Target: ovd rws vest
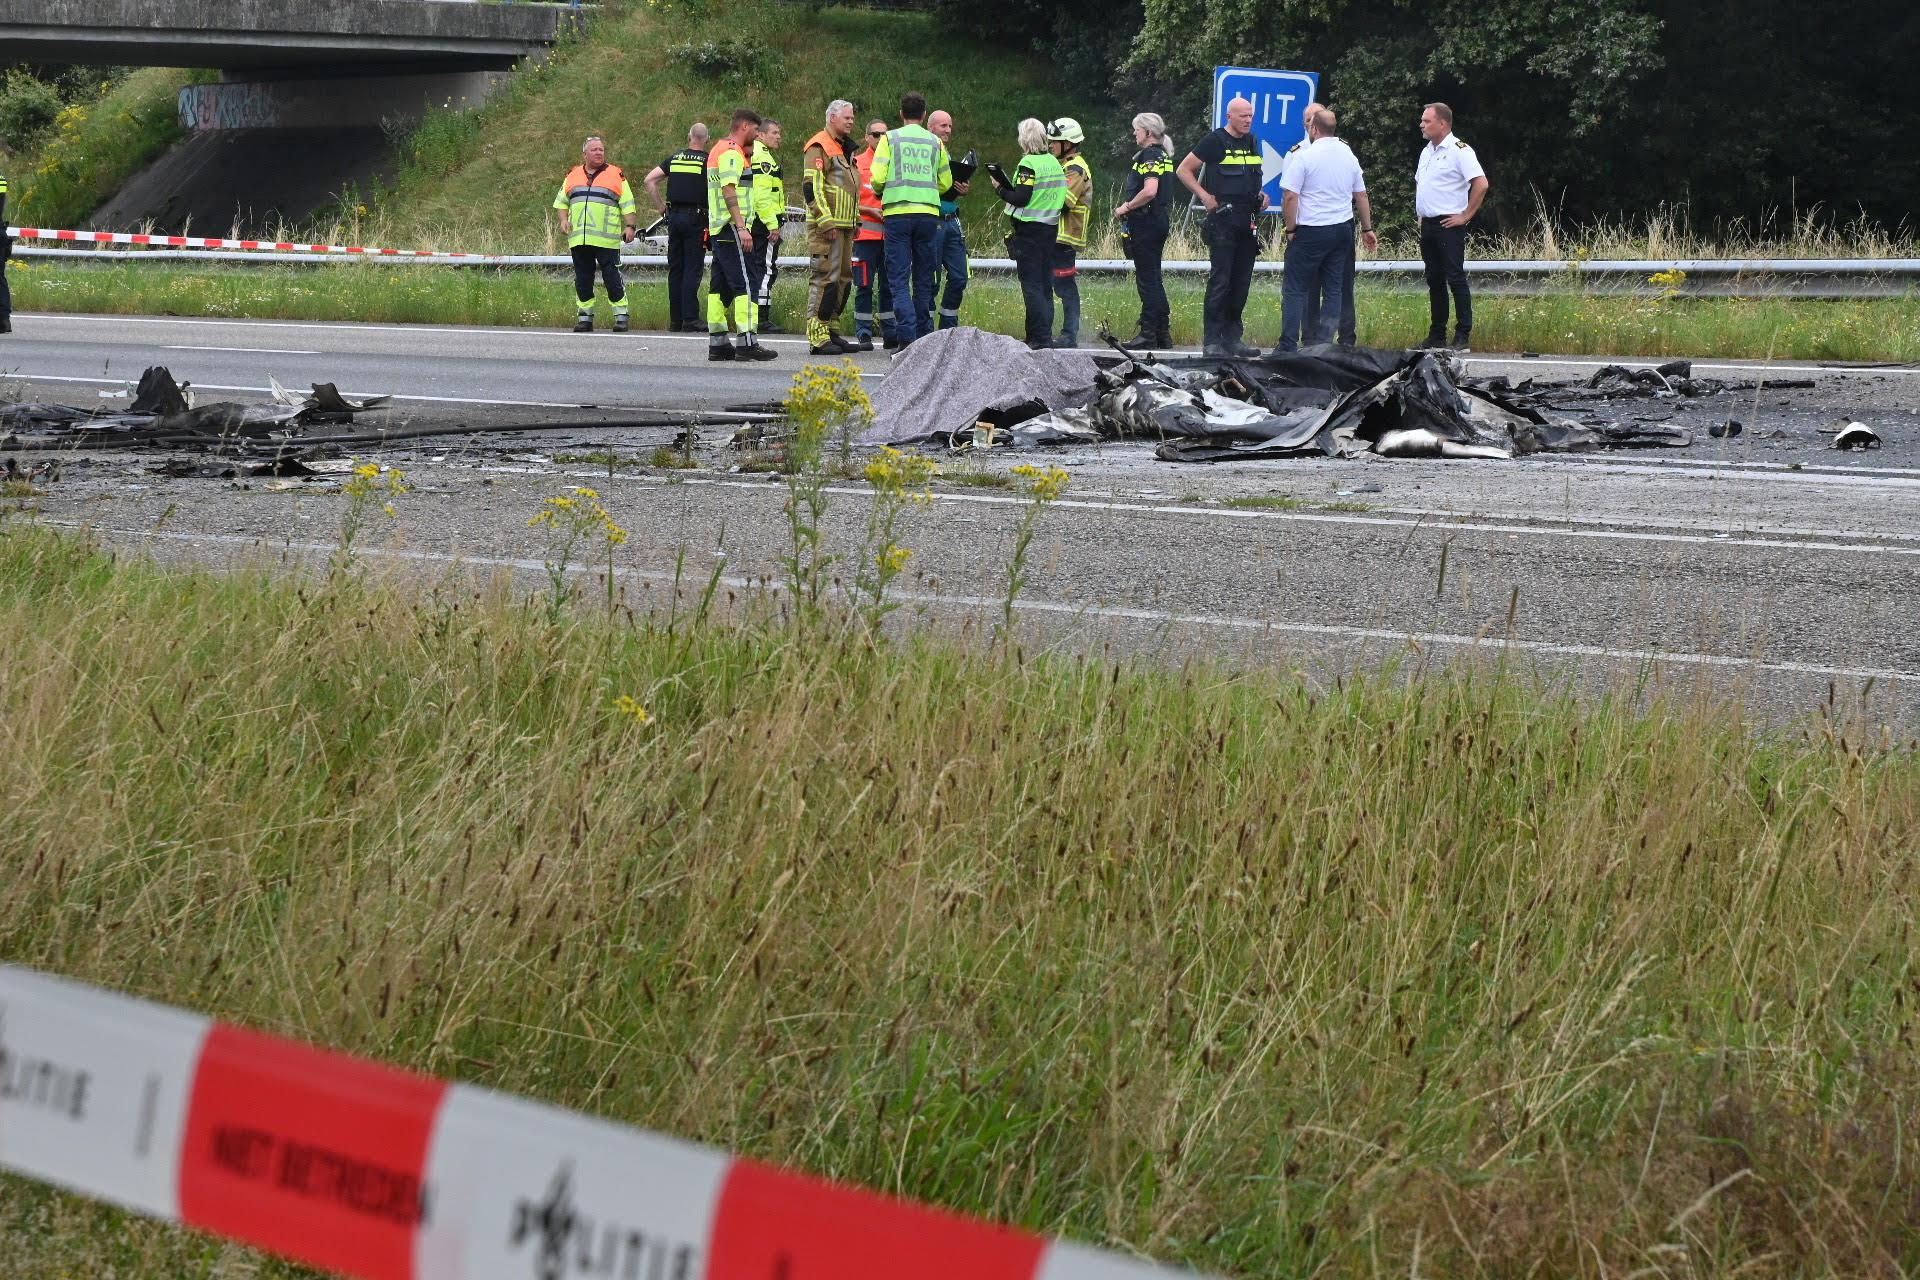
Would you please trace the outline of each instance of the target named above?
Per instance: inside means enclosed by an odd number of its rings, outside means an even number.
[[[883,174],[876,172],[884,212],[888,215],[917,213],[938,214],[941,193],[939,177],[941,141],[919,124],[903,124],[880,141],[890,161]]]

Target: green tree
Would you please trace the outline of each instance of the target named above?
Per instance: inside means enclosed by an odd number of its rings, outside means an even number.
[[[1460,112],[1460,132],[1488,152],[1497,170],[1547,184],[1577,173],[1585,140],[1622,115],[1636,83],[1660,65],[1661,20],[1648,0],[1445,0],[1418,6],[1391,0],[1144,0],[1145,19],[1127,63],[1178,89],[1176,103],[1190,134],[1205,122],[1212,67],[1224,64],[1281,66],[1321,72],[1323,99],[1341,114],[1343,134],[1363,157],[1377,208],[1389,223],[1411,217],[1411,163],[1418,150],[1417,117],[1425,101],[1446,99]],[[1500,182],[1510,212],[1519,183]]]

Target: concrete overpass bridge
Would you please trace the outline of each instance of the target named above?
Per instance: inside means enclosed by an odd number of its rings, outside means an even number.
[[[0,61],[216,68],[226,73],[336,73],[383,74],[391,72],[503,70],[548,48],[579,11],[552,4],[485,4],[447,0],[0,0]]]
[[[521,60],[542,57],[586,12],[560,3],[483,4],[465,0],[0,0],[0,62],[214,68],[219,79],[182,90],[178,110],[187,138],[93,215],[96,227],[147,222],[170,232],[190,223],[216,233],[302,219],[349,189],[364,190],[390,167],[390,136],[423,118],[429,108],[476,106]]]

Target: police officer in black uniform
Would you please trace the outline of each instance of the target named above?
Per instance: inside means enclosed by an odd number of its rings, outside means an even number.
[[[1261,352],[1242,341],[1244,310],[1259,249],[1253,220],[1267,206],[1260,141],[1251,134],[1253,106],[1246,98],[1235,98],[1227,106],[1227,126],[1216,129],[1195,145],[1176,170],[1181,183],[1208,209],[1202,232],[1210,251],[1210,271],[1205,303],[1204,348],[1206,354],[1251,357]]]
[[[645,176],[644,185],[667,222],[668,250],[669,330],[675,332],[707,332],[699,303],[699,290],[705,267],[705,239],[707,231],[707,187],[706,168],[710,135],[705,123],[695,123],[689,131],[687,147],[665,159]]]

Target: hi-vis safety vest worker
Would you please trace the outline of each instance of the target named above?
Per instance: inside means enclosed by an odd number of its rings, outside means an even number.
[[[858,241],[878,241],[884,239],[884,215],[881,200],[873,187],[871,177],[877,151],[870,147],[859,155],[857,165],[860,181],[858,197]]]
[[[877,139],[869,181],[879,195],[884,215],[925,214],[938,217],[942,192],[952,186],[950,159],[943,142],[917,122],[903,124]]]
[[[785,212],[786,201],[782,168],[776,156],[761,140],[755,139],[751,159],[752,181],[752,220],[768,228],[779,228]]]
[[[1085,247],[1088,239],[1093,180],[1090,167],[1083,155],[1076,153],[1061,161],[1066,189],[1066,196],[1059,231],[1059,244],[1077,249]]]
[[[1025,154],[1011,178],[1013,187],[1032,187],[1032,193],[1025,205],[1008,204],[1004,206],[1009,217],[1017,221],[1056,224],[1060,221],[1067,204],[1067,177],[1059,161],[1049,153]]]
[[[576,165],[567,176],[552,204],[553,209],[567,211],[570,221],[569,247],[618,248],[623,244],[622,231],[625,223],[637,219],[637,209],[631,187],[619,165],[607,164],[591,172],[583,165]]]
[[[836,137],[828,130],[822,129],[808,141],[803,152],[802,187],[810,224],[817,227],[850,228],[856,225],[862,175],[859,167],[850,154],[850,142]]]
[[[709,154],[707,168],[709,232],[716,238],[725,235],[731,237],[736,229],[723,191],[730,186],[735,188],[737,205],[743,224],[749,220],[753,209],[752,196],[753,174],[745,153],[739,145],[730,138],[716,143]]]

